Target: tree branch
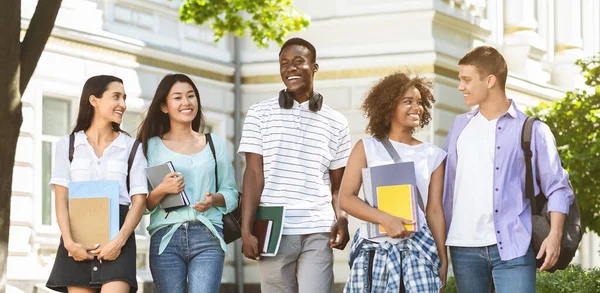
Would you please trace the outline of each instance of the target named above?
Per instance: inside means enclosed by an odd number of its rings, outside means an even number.
[[[62,0],[39,0],[35,11],[28,28],[24,39],[21,44],[21,60],[20,92],[22,96],[30,79],[35,69],[53,28]]]

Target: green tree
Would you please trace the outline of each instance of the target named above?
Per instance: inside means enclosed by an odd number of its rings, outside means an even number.
[[[564,98],[548,103],[543,103],[531,109],[528,114],[539,117],[551,128],[555,136],[563,167],[569,172],[571,182],[580,205],[583,226],[600,235],[600,103],[600,55],[587,59],[579,60],[575,63],[581,67],[587,88],[568,91]]]
[[[291,32],[298,31],[307,27],[310,23],[306,17],[301,15],[292,5],[290,0],[186,0],[180,10],[180,19],[184,22],[192,22],[198,25],[210,22],[215,35],[215,41],[221,40],[227,32],[237,36],[243,36],[248,28],[253,41],[260,47],[267,47],[270,40],[282,44],[286,35]]]
[[[0,69],[0,118],[0,124],[2,128],[0,132],[0,280],[0,292],[5,292],[6,284],[6,261],[8,254],[8,247],[13,168],[17,142],[23,118],[21,98],[40,58],[54,25],[55,20],[61,4],[61,0],[48,0],[38,1],[34,14],[30,20],[23,39],[19,38],[22,32],[21,23],[21,0],[0,0]]]
[[[58,0],[46,0],[38,1],[35,11],[27,26],[23,39],[21,39],[21,0],[0,0],[0,69],[0,124],[2,128],[0,134],[0,293],[6,292],[6,262],[8,254],[8,247],[13,170],[16,147],[23,119],[21,98],[31,78],[50,35],[62,1]],[[308,26],[309,22],[292,7],[291,0],[186,0],[180,11],[182,20],[201,24],[212,19],[212,27],[215,33],[215,42],[223,37],[226,32],[241,36],[250,28],[250,34],[259,47],[266,47],[270,40],[280,43],[289,32],[297,31]]]

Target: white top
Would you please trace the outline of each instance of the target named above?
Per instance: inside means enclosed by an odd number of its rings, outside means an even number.
[[[446,245],[451,246],[478,247],[496,244],[497,240],[495,235],[493,209],[493,186],[496,126],[497,120],[489,121],[479,112],[470,121],[460,135],[457,141],[457,148],[458,160],[456,170],[454,197],[453,215],[448,234]]]
[[[49,183],[50,188],[54,191],[54,185],[59,185],[67,188],[70,182],[105,180],[119,180],[120,196],[119,204],[128,206],[131,202],[130,196],[137,194],[148,194],[147,182],[145,171],[147,164],[146,158],[144,157],[141,145],[139,146],[132,165],[130,180],[130,191],[128,195],[127,190],[126,180],[128,164],[127,164],[130,152],[134,143],[134,138],[122,133],[105,149],[102,157],[98,158],[88,141],[87,136],[83,131],[79,131],[75,135],[73,161],[69,164],[69,134],[60,138],[56,146],[54,165],[51,179]]]
[[[279,106],[277,97],[253,105],[249,108],[245,120],[238,153],[243,154],[247,152],[263,155],[264,185],[260,200],[260,206],[281,205],[286,207],[283,231],[283,235],[300,235],[329,232],[335,220],[335,214],[333,210],[329,171],[345,167],[351,148],[351,141],[347,120],[342,114],[323,104],[321,110],[314,112],[310,111],[308,101],[299,105],[295,100],[292,109],[284,109]]]
[[[413,146],[391,140],[389,141],[396,150],[403,162],[414,162],[417,187],[422,197],[424,207],[427,207],[431,175],[440,165],[444,160],[447,154],[444,150],[430,143],[424,142],[418,145]],[[371,167],[389,164],[394,164],[393,160],[381,142],[372,137],[362,138],[364,146],[367,162],[367,167]],[[360,236],[365,239],[376,242],[382,242],[387,241],[391,243],[397,243],[405,239],[400,238],[380,237],[368,239],[366,223],[361,223]],[[417,228],[421,229],[426,222],[424,211],[418,208],[418,215],[421,225]]]

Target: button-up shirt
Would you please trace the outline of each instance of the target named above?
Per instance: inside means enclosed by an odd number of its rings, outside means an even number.
[[[88,138],[84,131],[79,131],[75,133],[73,160],[69,162],[69,135],[65,135],[57,142],[54,160],[54,165],[51,179],[49,183],[50,188],[54,191],[54,185],[59,185],[68,188],[70,182],[106,180],[115,180],[119,181],[119,204],[129,206],[131,202],[131,196],[138,194],[148,194],[147,180],[145,173],[147,162],[141,147],[138,148],[131,166],[130,174],[129,178],[130,182],[130,189],[128,192],[126,183],[128,168],[128,161],[135,139],[121,132],[118,137],[105,148],[101,157],[97,157],[94,149],[88,141]]]
[[[522,127],[527,115],[517,109],[512,100],[511,105],[507,112],[498,119],[496,130],[493,189],[493,205],[494,223],[498,249],[502,260],[508,260],[525,255],[530,244],[532,232],[530,200],[525,197],[525,163],[524,154],[521,147],[521,137]],[[541,190],[548,198],[548,211],[567,214],[574,197],[573,191],[570,187],[567,172],[562,168],[554,137],[549,127],[544,123],[536,121],[533,126],[531,146],[533,154],[533,176],[538,180],[534,184],[535,194],[539,194]],[[453,206],[457,163],[459,159],[457,152],[457,141],[460,134],[472,118],[479,112],[478,108],[470,112],[457,116],[446,140],[445,149],[448,153],[446,168],[443,199],[443,206],[445,215],[447,232],[450,226],[453,214]],[[469,211],[455,211],[464,213]]]

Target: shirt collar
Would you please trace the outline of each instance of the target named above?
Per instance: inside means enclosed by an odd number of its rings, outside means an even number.
[[[88,144],[88,137],[83,130],[76,132],[75,135],[75,139],[74,146],[76,147],[80,145],[87,144]],[[126,141],[123,133],[121,132],[120,132],[118,137],[110,144],[120,148],[126,149],[127,147]]]
[[[518,113],[516,105],[514,101],[515,100],[509,99],[510,103],[509,109],[507,111],[503,116],[506,116],[506,114],[510,115],[512,118],[516,118],[518,117]],[[475,109],[467,113],[468,118],[470,119],[477,115],[479,112],[479,107],[476,107]]]
[[[515,103],[514,100],[510,99],[509,100],[511,104],[507,112],[508,114],[514,118],[517,118],[518,116],[517,108]]]

